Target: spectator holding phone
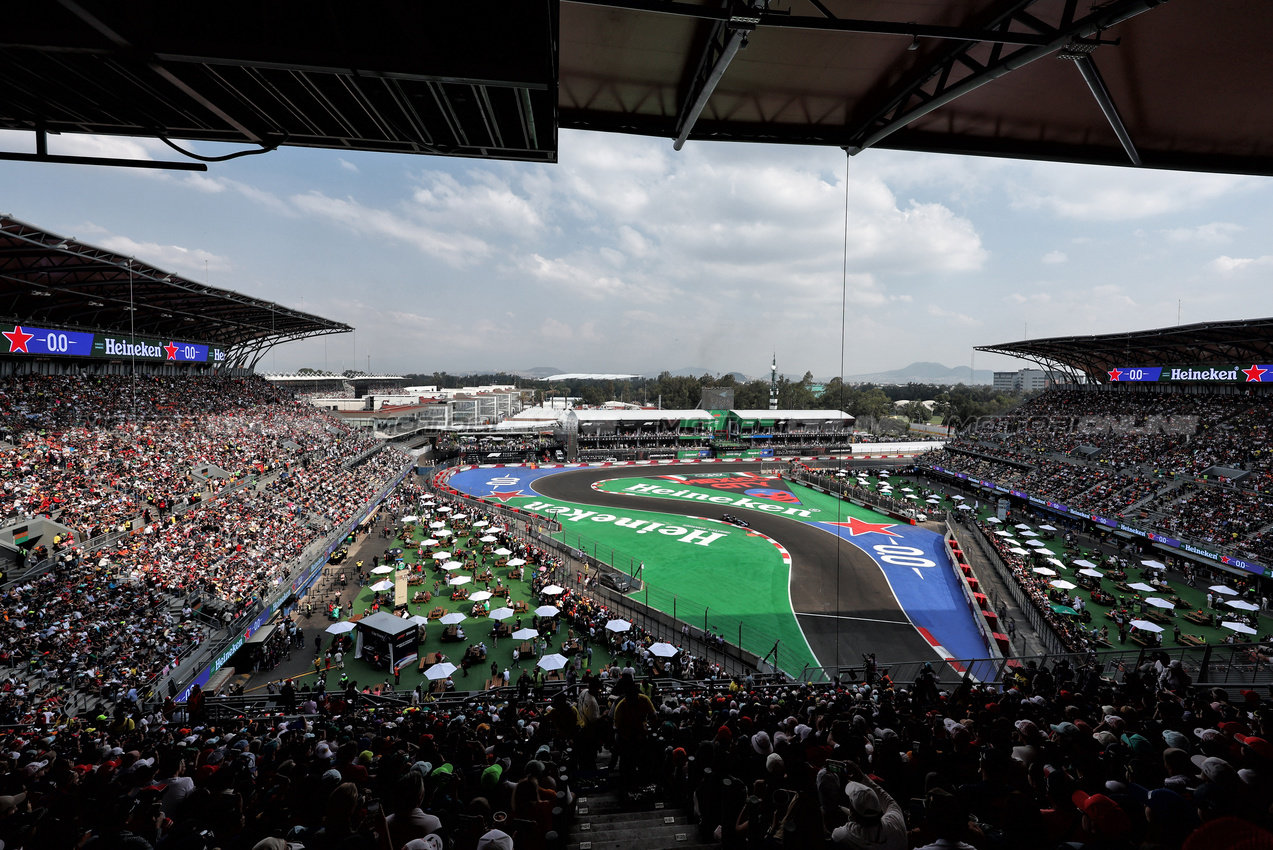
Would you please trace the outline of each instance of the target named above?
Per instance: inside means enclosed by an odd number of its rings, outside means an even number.
[[[828,762],[826,770],[848,780],[843,790],[847,805],[842,808],[848,819],[845,825],[834,830],[832,838],[835,848],[858,848],[874,850],[907,850],[907,832],[903,810],[887,792],[867,776],[854,761]]]

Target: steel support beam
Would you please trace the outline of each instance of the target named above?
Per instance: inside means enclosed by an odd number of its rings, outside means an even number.
[[[699,61],[696,73],[678,116],[676,127],[676,135],[673,145],[674,150],[681,150],[721,79],[739,50],[743,48],[748,34],[755,27],[755,20],[750,19],[736,24],[729,20],[720,20],[715,24]],[[757,20],[761,10],[756,9]]]
[[[1075,57],[1074,61],[1106,118],[1133,164],[1139,167],[1142,163],[1140,156],[1097,67],[1089,53]]]
[[[967,57],[968,50],[976,44],[970,43],[948,52],[939,63],[897,86],[893,94],[885,99],[885,106],[868,119],[849,129],[845,151],[854,155],[874,145],[917,120],[971,92],[1035,61],[1058,52],[1074,42],[1097,37],[1105,30],[1163,4],[1168,0],[1116,0],[1080,20],[1061,26],[1044,36],[1048,41],[1040,46],[1024,47],[960,79],[953,85],[946,85],[951,67],[962,63],[974,68],[978,64]],[[1006,28],[1015,13],[1023,11],[1031,2],[1020,2],[1011,7],[1001,24]],[[940,80],[932,91],[924,92],[923,87],[935,78]],[[907,109],[908,103],[916,96],[922,100],[917,106]]]

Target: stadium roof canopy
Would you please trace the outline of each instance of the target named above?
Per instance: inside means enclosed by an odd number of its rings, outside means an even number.
[[[0,215],[0,320],[71,330],[101,331],[197,341],[226,346],[228,366],[253,366],[271,345],[307,337],[353,331],[350,326],[228,290],[210,287],[115,253],[39,229],[7,215]]]
[[[1273,362],[1273,318],[1200,323],[1147,330],[1106,334],[1024,340],[994,345],[978,346],[977,350],[1007,355],[1034,361],[1044,368],[1085,376],[1089,382],[1109,383],[1109,372],[1116,368],[1130,366],[1179,366]]]
[[[1273,88],[1267,85],[1268,46],[1273,40],[1273,3],[1188,0],[892,0],[477,0],[467,3],[336,2],[318,5],[294,0],[200,4],[63,0],[8,8],[0,54],[0,126],[34,132],[97,133],[242,143],[260,151],[282,145],[556,161],[558,126],[689,139],[829,145],[855,152],[872,147],[1219,172],[1273,174]]]

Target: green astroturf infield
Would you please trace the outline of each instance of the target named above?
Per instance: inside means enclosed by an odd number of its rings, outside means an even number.
[[[779,640],[779,667],[796,675],[807,665],[818,665],[793,614],[788,591],[789,569],[781,551],[764,535],[711,519],[699,520],[653,511],[589,507],[560,500],[538,497],[512,499],[509,505],[559,520],[563,530],[554,536],[575,548],[588,548],[589,553],[628,572],[631,560],[644,561],[642,576],[649,585],[648,605],[699,626],[706,620],[710,628],[736,643],[741,625],[742,648],[764,657]],[[634,595],[635,600],[646,603],[646,593]]]

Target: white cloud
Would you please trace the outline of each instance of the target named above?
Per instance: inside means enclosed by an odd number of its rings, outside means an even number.
[[[164,270],[185,271],[196,279],[202,279],[207,271],[227,271],[233,268],[228,258],[202,249],[192,249],[177,245],[163,245],[152,242],[139,242],[125,236],[110,235],[93,240],[100,246],[121,255],[135,257]]]
[[[342,169],[356,173],[360,173],[360,170],[357,165],[342,158],[338,158],[338,161]]]
[[[1266,255],[1254,258],[1236,258],[1223,255],[1211,261],[1208,265],[1212,270],[1221,274],[1233,274],[1243,272],[1252,268],[1260,268],[1273,266],[1273,255]]]
[[[1232,242],[1234,235],[1242,231],[1242,227],[1238,224],[1226,222],[1213,222],[1195,227],[1186,227],[1163,230],[1164,234],[1169,241],[1184,243],[1195,243],[1205,245],[1223,244]]]
[[[935,304],[930,303],[927,308],[927,312],[931,316],[939,318],[963,327],[978,327],[982,325],[982,321],[971,316],[954,311],[948,311]]]
[[[1069,257],[1063,252],[1058,250],[1054,250],[1042,256],[1042,262],[1046,264],[1058,264],[1065,263]]]
[[[382,236],[408,244],[425,254],[457,267],[470,264],[490,255],[490,246],[481,240],[465,234],[441,231],[412,221],[388,211],[364,206],[353,199],[330,198],[316,190],[305,194],[292,196],[290,201],[300,211],[314,217],[327,220],[359,234]]]
[[[1044,210],[1060,218],[1103,222],[1139,219],[1195,208],[1228,196],[1258,189],[1262,183],[1256,178],[1218,174],[1174,174],[1168,180],[1162,172],[1109,167],[1038,164],[1033,166],[1027,178],[1015,180],[1008,188],[1015,208]]]

